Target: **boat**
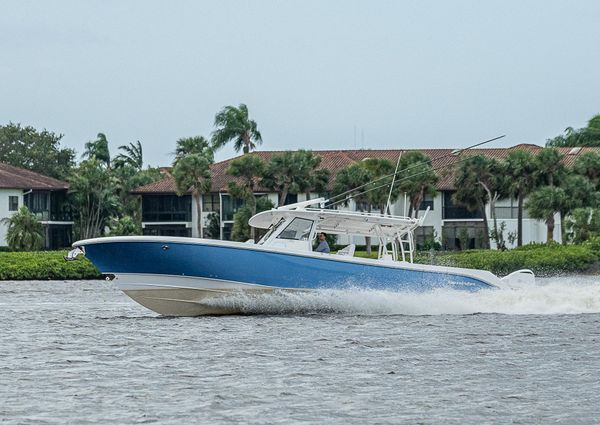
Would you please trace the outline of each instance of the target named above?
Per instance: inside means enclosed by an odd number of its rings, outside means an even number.
[[[423,223],[424,217],[419,219],[375,213],[356,212],[322,208],[327,200],[320,198],[272,209],[256,214],[250,219],[249,225],[266,233],[257,241],[239,242],[181,237],[141,236],[103,237],[75,242],[66,259],[70,260],[83,253],[100,271],[106,279],[111,280],[126,294],[144,307],[165,316],[186,316],[235,314],[240,312],[227,303],[219,302],[220,298],[241,292],[253,296],[272,291],[311,291],[323,289],[344,289],[352,288],[419,292],[447,289],[470,292],[500,288],[514,282],[534,279],[530,270],[520,270],[502,279],[488,271],[413,263],[414,230]],[[370,237],[377,242],[377,258],[362,258],[354,256],[355,244],[351,243],[335,253],[314,252],[312,243],[320,232],[335,235],[344,235],[350,243],[358,237]]]

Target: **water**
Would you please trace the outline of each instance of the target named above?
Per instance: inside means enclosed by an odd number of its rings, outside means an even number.
[[[251,315],[230,317],[161,318],[137,305],[107,282],[0,282],[0,424],[180,423],[357,423],[594,423],[600,414],[600,278],[582,277],[539,279],[539,285],[511,291],[464,294],[443,291],[424,295],[407,295],[378,291],[359,291],[269,295],[258,299],[237,296],[223,302],[235,304]]]

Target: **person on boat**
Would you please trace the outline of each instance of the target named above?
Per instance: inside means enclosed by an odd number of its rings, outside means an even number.
[[[326,242],[326,237],[327,235],[323,232],[322,232],[318,234],[319,243],[315,251],[317,252],[330,253],[330,248],[327,241]]]

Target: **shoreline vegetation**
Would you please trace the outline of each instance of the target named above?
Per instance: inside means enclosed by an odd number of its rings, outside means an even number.
[[[415,256],[415,263],[481,269],[503,276],[519,269],[531,269],[538,277],[551,276],[563,274],[586,273],[598,273],[600,269],[600,237],[595,237],[584,243],[575,245],[561,245],[557,243],[543,244],[533,244],[506,251],[475,250],[461,251],[418,251]],[[9,252],[0,252],[0,280],[80,280],[101,279],[101,274],[87,258],[79,257],[73,261],[65,261],[66,250],[59,251]],[[366,258],[375,258],[375,253],[368,256],[365,251],[359,250],[354,256]]]

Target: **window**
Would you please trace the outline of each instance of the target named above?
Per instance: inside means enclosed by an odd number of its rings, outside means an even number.
[[[9,196],[9,211],[17,211],[19,207],[18,196]]]
[[[34,213],[43,212],[47,212],[49,209],[49,200],[50,192],[42,192],[34,191],[24,196],[24,202],[30,211]]]
[[[471,211],[464,207],[457,205],[455,205],[452,197],[454,192],[445,191],[443,194],[443,219],[481,219],[482,217],[481,211],[477,210],[475,211]]]
[[[174,195],[145,195],[142,199],[142,220],[148,222],[187,222],[191,221],[191,195],[185,195],[181,197]]]
[[[234,214],[244,205],[244,201],[242,199],[234,198],[224,193],[222,196],[223,207],[222,216],[224,221],[233,221]]]
[[[202,199],[203,209],[204,212],[219,212],[220,210],[220,199],[219,194],[205,194]]]
[[[309,238],[313,222],[314,221],[300,218],[294,218],[294,219],[278,237],[278,238],[283,239],[300,240],[305,241]]]
[[[278,222],[270,226],[270,227],[266,233],[260,240],[257,244],[263,244],[280,226],[284,223],[285,219],[281,218]]]
[[[419,207],[419,210],[425,210],[429,207],[432,212],[434,208],[434,201],[433,196],[429,195],[431,194],[426,194],[423,199]]]
[[[284,201],[284,205],[286,205],[293,204],[298,202],[298,195],[296,194],[288,193]]]

